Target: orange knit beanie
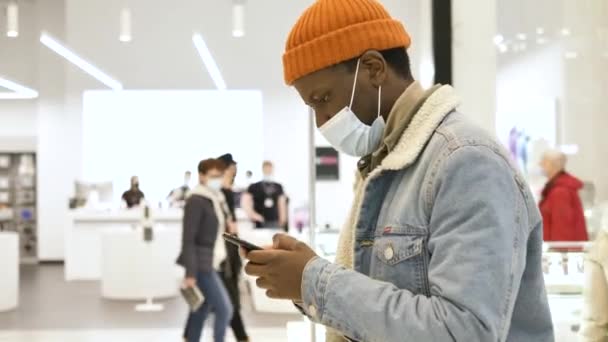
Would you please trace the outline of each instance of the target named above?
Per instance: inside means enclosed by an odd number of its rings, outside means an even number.
[[[286,44],[286,50],[283,56],[284,76],[287,84],[292,85],[294,81],[306,75],[359,56],[369,50],[376,50],[380,51],[400,47],[409,48],[411,40],[402,23],[392,18],[378,0],[318,0],[305,11],[292,29]]]

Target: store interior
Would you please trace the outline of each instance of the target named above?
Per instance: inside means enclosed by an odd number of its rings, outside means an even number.
[[[313,0],[179,0],[0,0],[0,341],[179,341],[187,309],[178,291],[184,271],[173,263],[180,249],[182,209],[171,206],[166,195],[181,184],[185,170],[195,173],[198,161],[230,152],[239,163],[235,184],[239,190],[262,178],[262,162],[274,163],[274,179],[282,184],[288,199],[289,234],[312,244],[318,254],[333,261],[340,230],[352,203],[357,159],[334,151],[314,126],[314,117],[293,88],[284,84],[282,61],[286,38],[293,24]],[[538,200],[546,181],[539,166],[542,153],[552,147],[568,155],[568,170],[586,183],[581,195],[591,241],[600,229],[608,229],[608,135],[608,2],[601,0],[451,0],[452,83],[462,100],[461,111],[499,140],[511,154]],[[576,341],[583,304],[585,251],[593,242],[583,242],[568,254],[568,273],[564,272],[562,254],[554,252],[558,245],[545,244],[547,271],[545,275],[557,341]],[[313,326],[289,302],[269,300],[251,277],[242,278],[243,316],[253,341],[323,341],[323,326]],[[381,0],[390,13],[405,24],[414,42],[409,50],[414,76],[427,89],[436,82],[433,42],[433,0]],[[132,227],[142,221],[143,209],[125,209],[120,196],[129,189],[131,176],[137,176],[158,228],[152,250]],[[241,237],[264,246],[272,239],[273,231],[256,230],[242,208],[236,208]],[[162,304],[159,312],[137,311],[137,304]]]

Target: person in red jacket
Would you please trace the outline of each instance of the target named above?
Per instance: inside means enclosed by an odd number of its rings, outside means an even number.
[[[588,241],[588,236],[582,203],[579,194],[579,190],[583,187],[583,183],[578,179],[565,171],[567,158],[562,152],[556,151],[550,151],[544,154],[541,163],[541,167],[549,180],[546,185],[542,193],[542,198],[540,202],[540,209],[543,219],[545,241]]]

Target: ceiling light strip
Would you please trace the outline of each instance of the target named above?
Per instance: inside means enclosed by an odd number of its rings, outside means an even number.
[[[76,66],[113,90],[122,90],[123,86],[120,82],[114,79],[95,66],[88,62],[66,47],[57,40],[45,33],[42,33],[40,37],[40,42],[44,45]]]
[[[36,90],[29,88],[7,79],[0,76],[0,87],[5,88],[13,92],[0,92],[0,99],[31,99],[36,98],[40,95]]]
[[[218,90],[226,90],[227,88],[225,81],[218,66],[209,49],[203,38],[200,34],[194,34],[192,38],[194,44],[209,74],[215,85]]]

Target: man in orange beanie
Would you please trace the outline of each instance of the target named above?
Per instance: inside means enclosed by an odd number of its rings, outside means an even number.
[[[554,341],[553,330],[542,273],[542,220],[526,183],[510,163],[508,154],[490,135],[470,123],[456,108],[459,102],[452,87],[438,85],[426,90],[412,78],[407,51],[411,39],[401,23],[393,19],[377,0],[317,0],[300,18],[289,35],[283,60],[286,83],[294,86],[306,104],[313,108],[320,131],[334,147],[345,153],[362,158],[358,164],[360,176],[351,215],[341,233],[336,263],[331,263],[319,257],[305,244],[285,235],[276,235],[273,249],[249,252],[246,273],[259,277],[256,284],[266,290],[269,297],[293,300],[303,312],[313,320],[332,328],[328,341],[354,340],[361,341]]]

